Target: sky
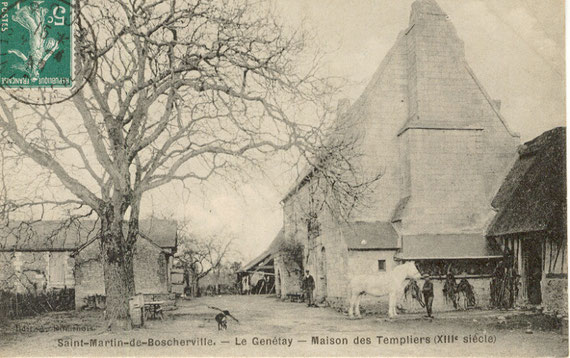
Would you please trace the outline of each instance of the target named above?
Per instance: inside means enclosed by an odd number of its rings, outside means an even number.
[[[512,129],[520,134],[523,142],[532,139],[548,129],[565,124],[565,69],[564,0],[438,0],[439,4],[449,16],[465,45],[467,61],[491,97],[502,101],[501,112]],[[266,249],[282,226],[282,213],[280,201],[293,180],[292,173],[269,162],[265,174],[253,173],[247,182],[230,185],[219,178],[189,189],[178,185],[164,187],[151,193],[145,215],[151,214],[186,221],[194,232],[213,233],[236,238],[236,249],[240,251],[242,260],[248,261]],[[286,24],[294,27],[303,24],[316,38],[315,45],[327,52],[324,68],[328,74],[345,78],[350,82],[341,95],[355,101],[396,39],[399,32],[407,27],[412,0],[273,0],[275,10]]]

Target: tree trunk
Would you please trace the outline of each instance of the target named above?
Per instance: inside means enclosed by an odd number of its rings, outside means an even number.
[[[102,218],[102,237],[101,244],[104,274],[104,278],[106,301],[106,308],[105,317],[112,329],[127,329],[130,327],[129,320],[129,310],[128,299],[135,294],[135,289],[133,263],[134,243],[129,244],[125,238],[122,228],[122,217],[115,219],[111,217]]]
[[[198,275],[192,275],[191,278],[191,283],[192,297],[198,297],[200,296],[199,291],[199,280],[197,276]]]
[[[216,270],[215,273],[215,279],[216,277],[215,284],[215,293],[216,295],[220,295],[220,274],[219,270]]]

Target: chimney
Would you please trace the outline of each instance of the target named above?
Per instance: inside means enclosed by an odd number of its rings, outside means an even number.
[[[435,0],[416,0],[412,5],[412,11],[410,15],[410,25],[413,25],[417,23],[422,22],[429,19],[434,17],[438,17],[445,20],[447,18],[447,14],[441,9]]]

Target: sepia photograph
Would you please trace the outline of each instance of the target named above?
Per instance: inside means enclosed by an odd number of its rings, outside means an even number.
[[[568,325],[565,0],[0,0],[0,357],[69,356],[254,356],[277,357],[390,356],[568,357]]]

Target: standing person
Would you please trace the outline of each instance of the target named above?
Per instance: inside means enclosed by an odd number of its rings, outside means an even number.
[[[421,277],[425,280],[422,290],[422,292],[424,297],[425,305],[427,312],[427,317],[432,318],[433,318],[432,313],[432,307],[434,295],[433,283],[432,282],[429,275],[426,274]]]
[[[446,281],[444,285],[443,292],[446,298],[446,302],[449,300],[451,300],[455,309],[457,309],[457,284],[454,276],[452,272],[448,272],[446,276]]]
[[[307,307],[308,306],[309,307],[314,306],[313,297],[313,291],[315,287],[315,283],[313,278],[310,274],[309,270],[307,270],[306,269],[304,278],[302,284],[302,289],[304,290],[305,296],[305,297],[308,301]]]

